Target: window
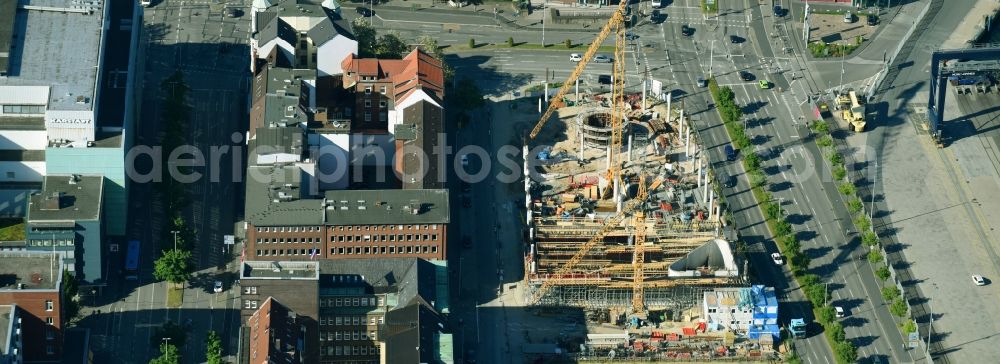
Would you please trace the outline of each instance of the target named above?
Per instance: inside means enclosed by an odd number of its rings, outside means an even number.
[[[360,333],[358,331],[354,331],[352,336],[353,338],[353,340],[360,340]],[[355,354],[357,354],[356,352]]]
[[[338,340],[338,341],[343,339],[342,332],[338,331],[336,333],[336,340]]]
[[[343,355],[343,353],[342,346],[336,346],[335,349],[335,355],[339,356]]]
[[[321,326],[326,326],[327,324],[327,319],[324,317],[320,317],[319,324]],[[322,304],[325,302],[322,300],[319,302],[321,303],[320,307],[324,307],[326,305]]]
[[[372,87],[370,86],[366,86],[365,89],[365,94],[371,94],[372,90]]]
[[[9,171],[7,173],[6,171],[6,176],[8,179],[12,179],[15,178],[15,172]]]
[[[387,102],[385,101],[380,101],[379,103],[379,107],[381,108],[385,108],[387,106]]]
[[[54,355],[55,353],[54,346],[52,345],[46,345],[46,354],[49,355]]]
[[[354,326],[359,325],[361,321],[359,316],[354,316],[353,318],[352,316],[352,322]]]
[[[374,316],[373,316],[368,319],[370,319],[369,322],[370,325],[375,325],[377,321],[377,318]]]
[[[367,347],[363,346],[362,348],[361,346],[361,355],[367,355]],[[366,334],[361,337],[366,340],[367,340]]]
[[[385,94],[387,90],[386,91],[386,86],[381,86],[380,89],[380,93]]]
[[[365,99],[364,104],[366,108],[370,108],[372,105],[372,101],[370,100],[366,100]]]
[[[49,325],[53,325],[54,323],[54,319],[51,317],[46,317],[46,323]]]
[[[376,331],[370,331],[369,334],[370,339],[373,340],[377,340],[376,335]],[[373,354],[375,354],[375,351],[372,351]]]
[[[53,311],[54,307],[53,301],[51,300],[46,300],[45,303],[45,310],[48,311]]]
[[[357,346],[352,346],[352,351],[353,355],[359,355],[359,347]]]
[[[383,306],[384,304],[384,297],[380,297],[382,296],[378,297],[378,306]]]
[[[383,324],[384,322],[384,318],[383,316],[379,316],[378,318],[378,322],[379,324]]]
[[[342,306],[342,298],[336,298],[335,305],[338,307]]]
[[[46,340],[54,340],[55,338],[55,331],[50,329],[48,330],[46,330]]]
[[[354,298],[353,301],[353,306],[359,306],[360,302],[360,299],[358,298]]]
[[[244,308],[247,309],[257,309],[257,301],[255,300],[244,300]]]
[[[337,316],[335,320],[337,326],[338,325],[342,325],[343,323],[342,317],[338,316]]]
[[[45,114],[45,106],[39,105],[3,105],[3,114]]]

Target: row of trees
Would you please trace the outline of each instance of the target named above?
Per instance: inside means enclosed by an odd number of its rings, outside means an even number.
[[[816,143],[823,150],[827,160],[831,165],[833,177],[838,184],[838,191],[845,197],[848,210],[852,215],[852,222],[861,236],[861,241],[869,250],[865,257],[873,266],[875,274],[884,284],[891,276],[890,268],[885,256],[881,253],[879,236],[874,230],[871,220],[864,210],[862,200],[857,194],[856,186],[848,179],[844,158],[836,149],[830,131],[830,126],[824,120],[814,120],[811,125],[812,130],[817,136]],[[899,289],[894,285],[883,287],[882,292],[883,299],[889,306],[889,311],[894,315],[901,318],[906,318],[908,311],[908,307]],[[902,326],[904,335],[916,331],[916,326],[912,319],[907,319]]]
[[[187,184],[172,178],[165,178],[157,184],[167,208],[167,223],[162,230],[161,239],[161,249],[164,253],[154,262],[154,277],[177,284],[183,283],[189,279],[194,268],[191,262],[191,251],[196,234],[194,230],[188,226],[181,212],[189,206],[191,201],[187,188]],[[179,69],[161,83],[161,91],[164,97],[162,120],[163,136],[161,143],[164,151],[161,162],[166,167],[171,152],[188,143],[191,109],[187,99],[190,89],[185,82],[183,73]],[[190,167],[178,166],[180,173],[190,173]]]
[[[828,305],[829,297],[826,285],[821,283],[817,275],[808,273],[810,260],[801,250],[801,246],[790,224],[786,219],[785,213],[781,205],[768,190],[767,176],[763,169],[762,158],[752,149],[752,141],[745,131],[742,121],[743,113],[741,107],[735,102],[735,95],[731,88],[718,86],[716,80],[710,78],[709,87],[725,126],[735,148],[739,149],[742,156],[742,162],[749,179],[753,193],[764,214],[767,224],[773,235],[775,242],[788,261],[791,271],[808,299],[813,306],[814,315],[822,326],[834,350],[838,363],[850,363],[857,359],[857,348],[846,338],[842,325],[835,320],[834,309]]]
[[[181,354],[177,348],[184,346],[187,334],[185,329],[169,321],[156,330],[151,340],[153,345],[158,347],[160,352],[159,356],[152,359],[148,364],[180,364],[181,360]],[[222,346],[221,339],[216,331],[209,331],[206,338],[206,352],[207,364],[222,364]]]

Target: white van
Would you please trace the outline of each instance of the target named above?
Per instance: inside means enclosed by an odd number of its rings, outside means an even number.
[[[651,0],[651,4],[653,8],[660,8],[662,5],[662,0]]]
[[[149,7],[151,4],[151,0],[139,0],[141,6],[144,7]]]

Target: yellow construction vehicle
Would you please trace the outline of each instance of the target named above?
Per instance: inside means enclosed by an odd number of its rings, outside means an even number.
[[[851,125],[855,132],[863,132],[866,124],[865,117],[866,112],[865,105],[861,103],[855,91],[850,91],[848,95],[850,100],[850,108],[843,111],[843,119]]]

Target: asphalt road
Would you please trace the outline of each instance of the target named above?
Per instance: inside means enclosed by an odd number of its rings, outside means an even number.
[[[218,331],[223,340],[224,355],[232,355],[236,352],[239,324],[238,289],[231,289],[236,274],[215,268],[233,259],[222,248],[222,235],[231,234],[242,189],[240,183],[234,183],[232,158],[231,153],[220,157],[218,167],[199,170],[205,177],[190,186],[192,205],[185,213],[186,221],[198,231],[193,252],[197,272],[185,289],[183,306],[178,309],[166,309],[166,285],[152,278],[153,261],[159,256],[165,223],[163,202],[150,184],[132,183],[128,237],[142,241],[141,270],[139,281],[116,281],[93,306],[84,308],[85,317],[79,325],[92,329],[95,361],[103,363],[145,363],[159,351],[149,342],[154,329],[168,320],[188,325],[188,341],[182,349],[186,362],[203,362],[205,355],[205,336],[208,330]],[[229,19],[222,16],[221,8],[210,8],[207,3],[166,1],[145,10],[146,33],[143,41],[144,53],[143,96],[136,143],[140,145],[158,145],[162,131],[160,121],[161,81],[180,68],[190,89],[191,121],[190,143],[203,153],[209,162],[212,146],[234,146],[243,142],[231,140],[231,134],[245,129],[248,76],[241,72],[246,69],[246,46],[231,47],[223,53],[222,44],[246,43],[249,18]],[[215,280],[224,281],[226,291],[218,294],[211,292]],[[140,171],[149,164],[140,161]]]

